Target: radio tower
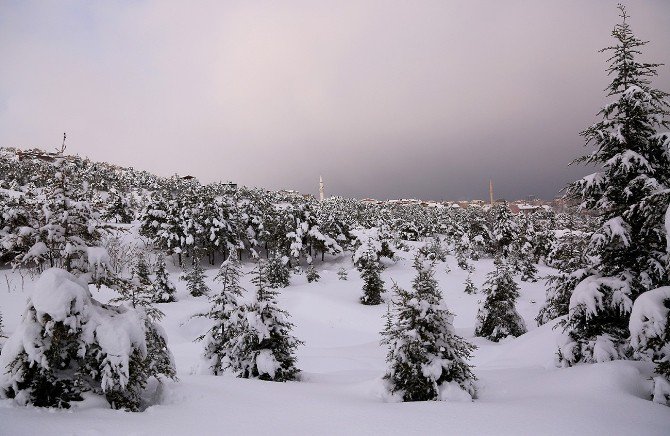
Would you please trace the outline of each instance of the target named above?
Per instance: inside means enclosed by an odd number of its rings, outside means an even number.
[[[320,175],[319,184],[319,195],[320,201],[323,201],[324,199],[324,186],[323,181],[321,176]]]

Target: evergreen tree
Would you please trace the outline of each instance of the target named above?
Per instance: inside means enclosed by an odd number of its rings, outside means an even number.
[[[381,294],[385,292],[384,287],[384,283],[381,277],[381,272],[383,268],[379,261],[373,246],[368,243],[368,248],[359,263],[359,270],[364,283],[363,286],[363,295],[360,300],[362,304],[369,305],[374,305],[381,304],[382,300]]]
[[[421,401],[441,399],[441,390],[447,386],[457,386],[472,397],[475,395],[474,376],[467,361],[475,347],[456,335],[452,322],[453,316],[444,303],[434,276],[433,264],[417,256],[414,261],[416,276],[412,283],[412,291],[408,292],[394,284],[395,298],[393,315],[388,312],[383,342],[390,348],[387,357],[388,370],[384,377],[391,393],[401,397],[403,401]]]
[[[288,321],[289,314],[278,307],[276,300],[277,292],[268,287],[266,272],[266,267],[263,261],[259,260],[254,268],[252,282],[256,288],[253,301],[244,308],[245,316],[237,319],[237,323],[233,328],[235,333],[229,342],[229,367],[241,378],[257,378],[270,381],[286,381],[298,379],[299,370],[296,366],[295,350],[302,342],[291,335],[293,324]]]
[[[492,209],[493,216],[492,229],[493,249],[496,256],[502,256],[509,262],[512,256],[515,244],[519,236],[519,228],[506,202],[496,206]]]
[[[526,332],[525,323],[516,310],[516,302],[519,296],[519,289],[503,259],[499,257],[495,262],[496,269],[487,275],[487,279],[483,288],[485,298],[478,311],[475,329],[475,336],[484,337],[495,342],[508,336],[518,337]]]
[[[112,408],[136,411],[143,407],[141,393],[150,377],[175,377],[174,365],[162,329],[152,322],[144,311],[127,307],[102,304],[92,298],[87,284],[65,270],[52,268],[42,273],[35,286],[19,328],[9,340],[11,347],[4,347],[0,359],[0,397],[13,398],[20,403],[43,407],[69,408],[72,402],[82,400],[82,393],[88,391],[104,394]],[[54,297],[65,304],[53,305]]]
[[[197,339],[205,341],[204,351],[203,355],[214,375],[220,375],[228,365],[231,359],[231,349],[233,340],[240,330],[240,326],[245,318],[243,309],[239,303],[244,290],[239,283],[242,274],[240,264],[233,252],[229,257],[221,266],[215,279],[221,286],[219,293],[210,298],[211,307],[208,313],[198,315],[212,319],[213,324],[209,331]]]
[[[581,231],[565,230],[561,236],[555,241],[547,259],[558,272],[547,276],[546,281],[547,288],[545,302],[535,319],[539,326],[552,320],[562,316],[568,315],[570,301],[574,288],[589,274],[587,244],[590,239],[590,234]]]
[[[268,261],[267,266],[267,270],[268,286],[271,288],[283,288],[290,285],[290,271],[288,265],[288,258],[281,256],[279,252],[275,252]]]
[[[149,268],[144,254],[139,253],[136,260],[135,265],[133,269],[133,274],[140,286],[148,288],[152,287],[152,282],[150,277]]]
[[[310,264],[308,269],[306,273],[306,278],[309,283],[314,282],[318,282],[320,278],[320,276],[313,264]]]
[[[199,259],[194,259],[192,268],[183,274],[181,278],[187,282],[187,289],[192,296],[197,297],[209,294],[209,289],[205,283],[205,275],[200,263]]]
[[[337,274],[338,274],[338,279],[341,280],[345,280],[345,282],[348,278],[348,273],[345,267],[340,267]]]
[[[670,286],[665,286],[644,293],[636,300],[632,309],[629,326],[631,337],[631,343],[636,358],[655,363],[655,371],[657,376],[653,378],[654,385],[652,396],[652,401],[670,406]],[[670,222],[670,212],[668,218]]]
[[[176,301],[175,296],[176,290],[175,285],[171,282],[166,269],[166,265],[164,256],[160,255],[157,260],[155,279],[152,286],[153,286],[154,302],[159,303],[167,303]]]
[[[629,25],[625,8],[619,4],[622,21],[614,27],[612,34],[617,44],[601,51],[610,53],[608,72],[613,78],[607,90],[611,102],[598,113],[603,119],[582,132],[587,146],[593,146],[595,150],[576,161],[599,166],[601,170],[568,186],[568,194],[581,202],[581,207],[598,215],[599,225],[591,239],[589,249],[591,255],[587,274],[576,286],[571,298],[568,318],[565,324],[566,341],[559,351],[560,364],[567,366],[580,362],[593,362],[625,358],[631,355],[629,324],[630,313],[634,300],[649,290],[670,284],[669,260],[664,237],[663,217],[670,201],[670,154],[667,150],[670,134],[657,131],[670,127],[666,118],[669,113],[668,93],[652,88],[650,81],[660,64],[640,63],[637,58],[646,42],[635,37]]]
[[[120,193],[115,189],[109,190],[109,194],[108,198],[106,202],[106,206],[102,214],[102,219],[119,223],[131,223],[134,218],[131,202],[124,195],[124,193]]]

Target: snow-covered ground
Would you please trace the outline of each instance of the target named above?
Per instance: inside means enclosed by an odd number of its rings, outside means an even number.
[[[8,400],[0,400],[0,435],[172,435],[196,434],[201,435],[397,434],[624,435],[668,435],[670,430],[670,408],[648,401],[652,365],[636,362],[614,362],[563,369],[554,368],[557,330],[553,329],[555,322],[537,329],[533,320],[544,298],[544,282],[522,283],[518,309],[530,329],[526,335],[497,344],[472,336],[480,294],[468,295],[463,292],[466,273],[458,268],[454,258],[447,259],[451,272],[445,273],[445,263],[438,263],[436,277],[451,310],[457,315],[454,322],[457,332],[478,346],[472,362],[478,380],[478,398],[473,402],[440,402],[388,403],[383,400],[380,380],[384,372],[386,350],[378,344],[386,306],[362,306],[358,301],[363,285],[347,254],[316,264],[322,279],[317,283],[307,283],[304,275],[292,276],[292,286],[281,290],[280,303],[293,317],[295,335],[306,343],[298,351],[298,365],[303,371],[302,382],[277,383],[206,375],[200,359],[202,344],[192,341],[208,329],[208,320],[191,316],[208,308],[207,297],[193,298],[185,290],[185,284],[177,280],[179,271],[171,266],[172,278],[178,289],[178,302],[160,305],[166,316],[163,321],[177,365],[179,381],[165,383],[155,394],[159,403],[140,414],[107,409],[104,401],[93,397],[67,411],[19,407]],[[0,270],[0,305],[7,334],[16,329],[33,281],[9,270]],[[392,281],[408,287],[413,276],[409,254],[399,253],[408,257],[395,263],[387,262],[383,277],[389,290]],[[477,261],[474,282],[480,290],[486,273],[493,268],[492,260]],[[94,298],[104,301],[112,296],[111,291],[93,289]],[[342,265],[350,271],[348,281],[338,280],[337,271]],[[213,291],[217,288],[212,282],[216,269],[206,271]],[[541,275],[550,270],[540,267]]]

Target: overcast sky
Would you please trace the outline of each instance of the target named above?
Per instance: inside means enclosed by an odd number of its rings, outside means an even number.
[[[496,196],[514,199],[532,194],[550,199],[568,182],[589,172],[566,165],[585,150],[579,132],[596,120],[595,114],[605,101],[606,56],[596,51],[612,43],[611,28],[619,21],[615,0],[525,1],[261,1],[14,1],[0,0],[0,146],[54,148],[68,132],[68,152],[162,174],[193,174],[204,182],[228,180],[250,186],[293,189],[317,194],[319,174],[324,177],[327,194],[360,197],[446,199],[487,198],[489,177],[495,182]],[[641,59],[670,64],[670,0],[625,1],[634,33],[649,42]],[[653,85],[670,92],[670,66],[662,67]]]

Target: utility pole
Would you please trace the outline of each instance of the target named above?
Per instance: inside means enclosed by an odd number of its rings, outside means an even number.
[[[319,193],[320,201],[322,202],[324,199],[324,186],[323,181],[321,176],[320,175],[319,182]]]

